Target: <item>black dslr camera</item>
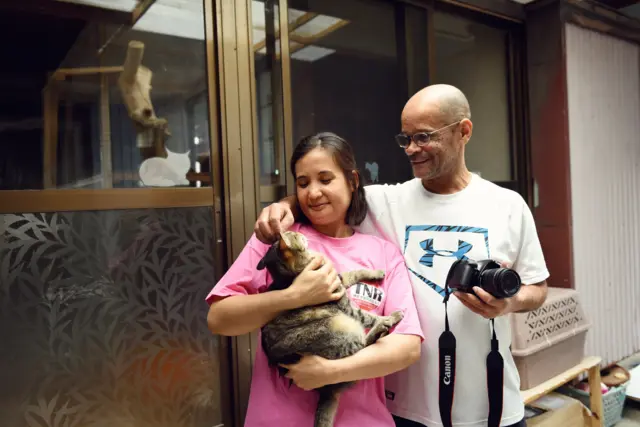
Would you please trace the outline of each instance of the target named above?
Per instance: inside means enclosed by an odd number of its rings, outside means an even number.
[[[446,281],[446,285],[451,289],[473,294],[473,287],[478,286],[494,297],[500,299],[514,296],[519,290],[521,286],[521,279],[518,273],[514,270],[507,268],[502,268],[499,264],[492,260],[482,260],[477,262],[464,260],[456,260],[450,268]]]

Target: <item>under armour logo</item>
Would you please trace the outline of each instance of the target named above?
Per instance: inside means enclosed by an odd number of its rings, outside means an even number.
[[[473,245],[467,242],[458,239],[458,248],[456,251],[444,250],[433,250],[433,239],[426,239],[420,243],[421,248],[427,253],[422,256],[419,262],[428,267],[433,267],[433,257],[437,255],[441,257],[454,257],[457,259],[467,260],[468,259],[465,255],[472,249]]]

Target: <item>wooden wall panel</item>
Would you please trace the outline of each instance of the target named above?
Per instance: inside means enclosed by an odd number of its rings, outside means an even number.
[[[531,167],[537,195],[533,211],[543,249],[551,276],[548,283],[552,286],[567,288],[573,287],[573,276],[571,234],[571,198],[570,189],[566,75],[563,42],[563,34],[558,2],[548,4],[534,5],[527,9],[527,41],[529,89],[529,115],[531,134]]]

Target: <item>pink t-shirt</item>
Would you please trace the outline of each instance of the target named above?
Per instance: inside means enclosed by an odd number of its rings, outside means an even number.
[[[349,289],[349,296],[352,302],[362,309],[381,315],[387,315],[396,310],[403,310],[404,318],[391,332],[416,335],[424,339],[417,314],[408,274],[402,255],[393,244],[373,236],[357,233],[347,238],[332,238],[321,234],[309,226],[296,224],[290,230],[302,232],[307,237],[309,249],[321,253],[330,259],[337,271],[341,272],[363,268],[385,270],[386,278],[380,283],[356,284]],[[312,427],[318,398],[316,391],[304,391],[294,384],[289,387],[289,380],[279,376],[275,368],[270,368],[258,339],[245,427]],[[384,377],[373,379],[361,380],[341,395],[334,427],[391,427],[395,425],[385,403]],[[255,268],[269,247],[258,240],[254,235],[231,267],[206,298],[210,305],[216,296],[221,297],[261,293],[266,291],[272,280],[266,269],[259,271]]]

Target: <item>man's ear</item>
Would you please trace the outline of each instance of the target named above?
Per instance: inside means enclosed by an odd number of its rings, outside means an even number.
[[[463,119],[460,124],[460,129],[463,140],[464,138],[465,144],[468,143],[472,135],[473,125],[473,123],[468,119]]]

